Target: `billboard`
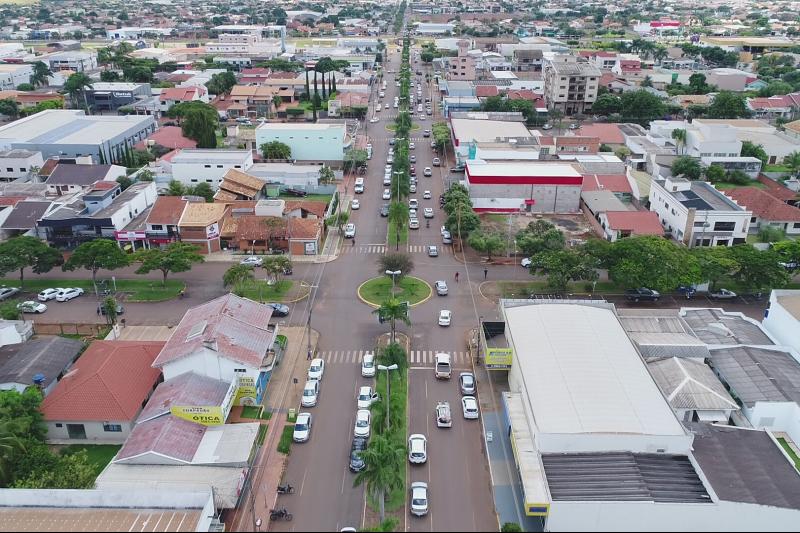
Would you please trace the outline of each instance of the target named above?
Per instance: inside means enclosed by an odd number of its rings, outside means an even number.
[[[238,385],[234,401],[234,405],[251,406],[256,405],[257,401],[257,391],[255,378],[247,376],[243,376],[238,378]]]
[[[174,406],[170,408],[171,414],[177,417],[206,426],[217,426],[224,424],[224,415],[221,406]]]
[[[214,239],[220,236],[219,224],[216,222],[206,227],[206,231],[207,235],[207,239]]]
[[[512,365],[513,355],[513,348],[498,348],[486,347],[485,364],[487,369],[500,370],[510,369]]]

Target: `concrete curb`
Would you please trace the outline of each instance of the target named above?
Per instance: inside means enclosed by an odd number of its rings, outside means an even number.
[[[361,290],[364,285],[371,281],[375,279],[379,279],[381,277],[374,277],[376,278],[371,278],[363,282],[358,286],[357,291],[357,295],[360,301],[365,304],[376,309],[381,306],[378,304],[374,304],[368,301],[361,296]],[[410,305],[412,308],[426,302],[432,297],[434,291],[430,284],[423,279],[412,276],[407,276],[410,278],[415,279],[420,281],[428,287],[429,291],[429,295],[425,298],[418,302]]]
[[[279,303],[289,304],[298,302],[303,300],[309,297],[311,290],[310,286],[306,283],[302,281],[298,282],[301,287],[305,287],[307,289],[306,293],[302,296],[298,298],[291,300],[282,301]]]

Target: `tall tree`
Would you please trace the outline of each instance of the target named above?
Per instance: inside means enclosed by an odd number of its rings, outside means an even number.
[[[701,279],[709,282],[709,290],[713,291],[720,279],[727,277],[737,269],[739,263],[732,257],[731,248],[723,246],[717,246],[715,247],[696,247],[691,250],[692,255],[696,258],[700,271]]]
[[[30,77],[30,83],[35,86],[40,86],[47,85],[48,81],[48,77],[52,75],[52,73],[48,65],[41,61],[37,61],[32,64],[33,71]]]
[[[699,266],[695,257],[691,255],[687,249],[679,246],[661,237],[651,236],[640,236],[621,239],[611,245],[609,276],[618,284],[628,287],[646,287],[663,292],[669,292],[682,285],[691,285],[702,281]]]
[[[548,250],[531,257],[532,261],[530,269],[531,274],[538,273],[547,275],[549,289],[557,291],[563,291],[567,289],[569,281],[596,281],[599,276],[594,266],[594,259],[578,250],[570,249],[562,249],[560,250]]]
[[[759,291],[783,287],[789,280],[789,275],[786,269],[780,265],[780,257],[774,249],[760,251],[749,244],[739,244],[731,248],[730,254],[737,264],[736,270],[733,274],[733,279],[748,290]]]
[[[210,113],[197,109],[193,109],[187,112],[182,123],[182,131],[185,136],[196,141],[198,148],[216,148],[217,144],[216,134],[216,130],[218,126],[218,116],[215,109],[213,117]]]
[[[800,271],[800,240],[784,240],[773,245],[773,249],[777,255],[783,267],[792,272]]]
[[[265,159],[281,159],[283,160],[291,158],[291,147],[288,145],[279,141],[271,141],[266,143],[261,144],[259,148],[262,154]]]
[[[412,272],[414,268],[414,263],[412,258],[408,254],[402,253],[387,253],[387,254],[380,256],[377,262],[378,266],[378,271],[380,275],[385,275],[386,271],[390,271],[395,272],[400,271],[400,274],[395,277],[398,281]]]
[[[93,284],[96,286],[96,278],[98,271],[102,269],[109,270],[115,270],[127,266],[130,262],[130,257],[119,247],[115,241],[108,239],[103,238],[85,242],[79,245],[73,252],[67,261],[63,264],[62,269],[65,271],[72,271],[78,268],[83,268],[91,272]]]
[[[396,298],[392,297],[382,303],[381,306],[373,311],[379,318],[380,322],[388,321],[390,325],[391,341],[394,342],[396,337],[396,322],[399,320],[408,325],[412,325],[408,315],[408,308],[405,303]]]
[[[681,128],[677,128],[671,131],[671,138],[676,141],[676,146],[678,154],[681,155],[683,154],[686,143],[686,130]]]
[[[14,120],[19,116],[20,111],[19,106],[16,100],[9,98],[0,100],[0,115],[4,115]]]
[[[19,236],[10,239],[0,244],[0,275],[15,270],[19,271],[20,288],[24,288],[24,268],[31,268],[37,274],[48,272],[54,267],[61,264],[63,260],[62,254],[39,239],[31,236]]]
[[[468,243],[472,248],[479,252],[488,254],[487,260],[491,263],[492,255],[495,254],[500,253],[505,247],[502,237],[494,233],[487,233],[482,231],[478,232],[476,231],[469,236]]]
[[[354,486],[365,484],[368,491],[378,503],[381,523],[385,520],[385,501],[387,493],[402,487],[404,483],[405,455],[405,447],[390,437],[378,434],[372,437],[366,450],[361,454],[366,468],[357,474],[354,480]]]
[[[203,256],[198,253],[198,247],[192,244],[180,242],[170,243],[164,250],[157,248],[153,248],[146,250],[142,250],[134,254],[133,261],[141,263],[139,267],[136,271],[137,274],[147,274],[154,270],[159,270],[162,274],[162,286],[166,287],[166,283],[169,273],[176,273],[189,271],[194,263],[200,263],[204,261]]]
[[[662,100],[657,96],[645,90],[638,90],[624,93],[621,97],[621,113],[623,120],[646,124],[653,120],[663,118],[666,108]]]
[[[82,72],[76,72],[69,76],[69,77],[64,84],[63,89],[70,97],[73,107],[77,107],[78,97],[82,97],[84,105],[84,109],[88,111],[88,102],[86,96],[86,89],[93,87],[92,81],[89,76]]]
[[[755,144],[749,141],[743,141],[740,156],[743,157],[755,157],[762,161],[762,165],[766,165],[768,161],[768,155],[765,150],[763,146],[759,144]]]
[[[409,216],[408,208],[402,203],[395,201],[390,204],[389,209],[389,223],[395,228],[396,242],[396,249],[399,249],[400,234],[402,233],[404,227],[408,224]]]
[[[227,269],[223,276],[223,283],[225,287],[232,287],[237,288],[247,282],[254,280],[254,270],[252,266],[238,264],[232,266]]]
[[[673,162],[671,168],[671,172],[673,176],[682,176],[690,180],[698,180],[702,175],[702,168],[698,160],[689,156],[678,156]]]
[[[553,251],[563,249],[566,243],[563,233],[553,224],[545,220],[536,220],[528,224],[526,228],[518,232],[516,236],[517,245],[522,252],[530,257],[545,251]]]
[[[277,281],[280,281],[283,274],[292,268],[291,261],[287,255],[274,255],[264,258],[262,268],[266,271]]]
[[[713,119],[728,119],[747,118],[752,115],[747,107],[744,95],[728,91],[720,91],[714,98],[708,109],[707,116]]]

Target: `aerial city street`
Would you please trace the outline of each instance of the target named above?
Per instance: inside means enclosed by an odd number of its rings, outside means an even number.
[[[795,531],[800,520],[800,152],[800,18],[792,2],[672,2],[604,4],[572,2],[327,1],[159,2],[0,0],[0,477],[0,531]]]

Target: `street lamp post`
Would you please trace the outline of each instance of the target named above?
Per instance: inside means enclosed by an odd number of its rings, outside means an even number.
[[[393,271],[391,270],[386,270],[384,274],[389,275],[392,277],[392,296],[394,296],[396,288],[396,276],[398,276],[402,274],[402,270],[397,270]]]
[[[386,371],[386,396],[385,400],[386,408],[386,431],[388,432],[390,424],[389,419],[390,390],[390,376],[389,371],[398,369],[398,364],[393,364],[388,366],[382,365],[378,365],[377,368],[380,371]]]

